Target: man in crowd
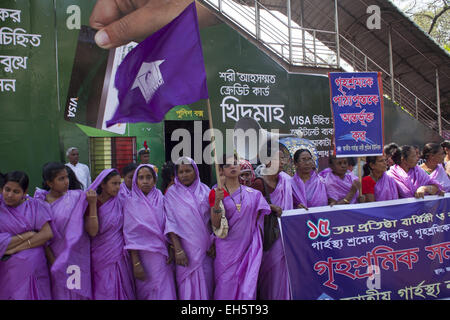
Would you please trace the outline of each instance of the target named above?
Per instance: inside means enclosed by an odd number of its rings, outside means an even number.
[[[83,190],[87,190],[91,183],[91,176],[90,171],[88,166],[79,162],[79,152],[77,148],[76,147],[72,147],[67,150],[66,155],[69,161],[66,165],[70,167],[74,172],[78,180],[82,185],[83,186]]]

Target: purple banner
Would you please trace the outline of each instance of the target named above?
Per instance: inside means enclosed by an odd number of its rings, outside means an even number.
[[[445,197],[431,196],[418,200],[414,198],[362,204],[304,209],[286,211],[281,218],[282,237],[286,256],[293,299],[304,300],[328,299],[361,300],[400,300],[441,299],[450,298],[450,195],[448,192]]]
[[[384,143],[383,132],[383,94],[382,89],[381,74],[376,72],[366,72],[362,73],[329,73],[331,106],[333,116],[335,145],[335,153],[337,157],[352,157],[376,155],[382,155]]]

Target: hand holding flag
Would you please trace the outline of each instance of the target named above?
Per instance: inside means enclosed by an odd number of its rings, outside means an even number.
[[[153,123],[162,121],[166,113],[175,106],[193,103],[201,99],[208,99],[208,94],[201,42],[199,31],[195,2],[192,2],[180,15],[167,25],[143,41],[128,54],[118,69],[115,80],[115,86],[118,90],[119,104],[112,119],[106,122],[108,127],[118,123],[124,123],[149,122]]]

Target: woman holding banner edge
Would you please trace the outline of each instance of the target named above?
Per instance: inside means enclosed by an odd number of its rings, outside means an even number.
[[[336,158],[336,156],[331,156],[329,159],[329,163],[331,171],[324,179],[327,191],[328,202],[331,206],[343,204],[353,204],[364,201],[363,197],[359,196],[360,183],[359,178],[352,173],[348,171],[348,167],[347,158]]]
[[[425,194],[433,195],[437,194],[444,195],[440,185],[437,181],[433,179],[423,170],[417,165],[417,155],[415,150],[412,146],[404,145],[392,152],[392,159],[395,163],[387,173],[396,181],[399,193],[399,198],[408,198],[410,197],[423,198]]]
[[[362,193],[365,197],[365,202],[384,201],[398,199],[398,192],[397,185],[393,178],[386,174],[387,167],[386,165],[387,161],[385,155],[381,156],[370,156],[366,157],[366,163],[363,168],[364,170],[364,176],[362,179]]]

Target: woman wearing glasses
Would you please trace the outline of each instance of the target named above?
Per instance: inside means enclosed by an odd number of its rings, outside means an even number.
[[[324,179],[317,173],[313,159],[310,151],[306,149],[298,149],[294,155],[294,163],[296,167],[296,173],[292,178],[292,185],[294,201],[294,208],[305,208],[322,206],[326,206],[328,202],[327,194]]]

